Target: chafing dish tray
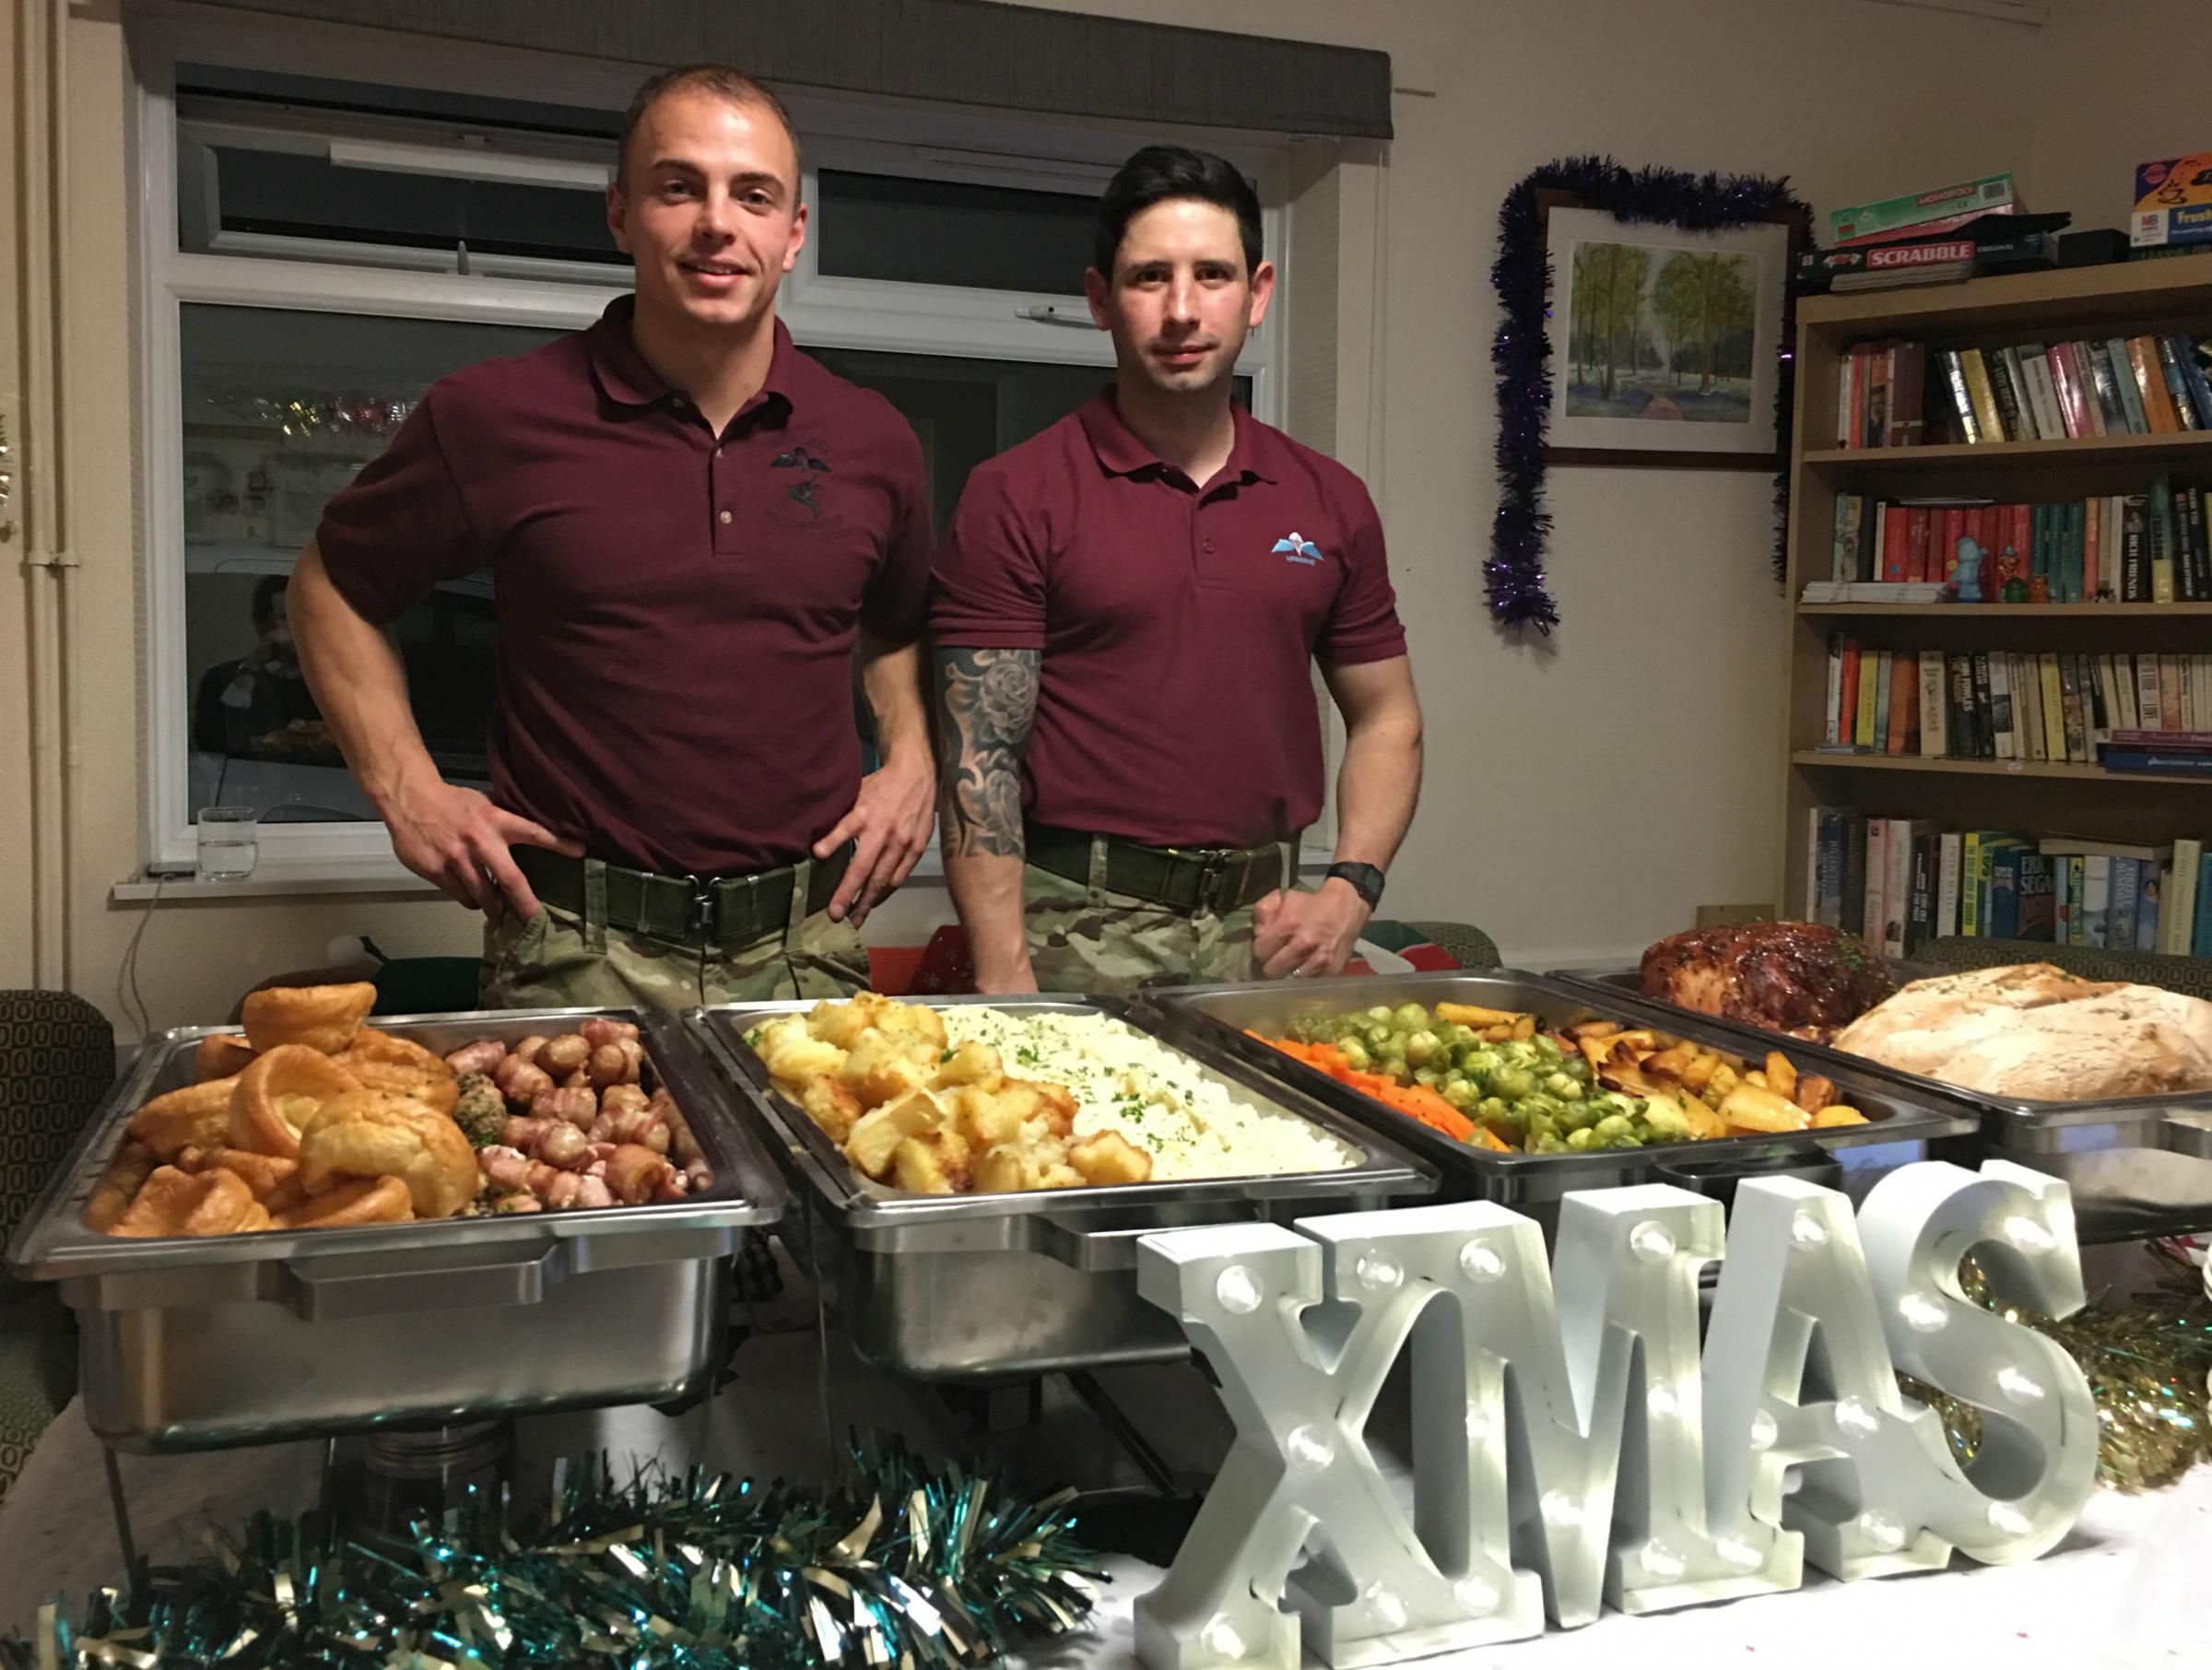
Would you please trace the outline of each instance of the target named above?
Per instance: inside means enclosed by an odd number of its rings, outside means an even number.
[[[122,1239],[85,1228],[81,1214],[135,1111],[150,1097],[190,1081],[193,1047],[219,1027],[180,1028],[153,1035],[141,1047],[14,1239],[7,1264],[18,1278],[54,1280],[80,1322],[81,1389],[89,1425],[109,1444],[136,1452],[196,1449],[573,1406],[673,1400],[702,1385],[717,1365],[727,1306],[727,1258],[741,1227],[776,1221],[789,1196],[732,1117],[724,1093],[677,1022],[639,1011],[567,1008],[375,1018],[376,1027],[443,1053],[472,1041],[563,1031],[594,1014],[638,1021],[650,1066],[670,1091],[714,1174],[714,1187],[677,1203],[204,1238]]]
[[[862,1354],[893,1370],[930,1380],[986,1381],[1074,1367],[1181,1358],[1188,1347],[1178,1323],[1137,1297],[1135,1281],[1135,1241],[1144,1234],[1172,1227],[1366,1209],[1433,1193],[1437,1178],[1401,1145],[1200,1043],[1171,1045],[1242,1100],[1302,1119],[1342,1143],[1359,1158],[1346,1170],[1002,1194],[915,1194],[870,1182],[772,1081],[745,1036],[763,1022],[812,1006],[803,1000],[694,1009],[686,1016],[723,1064],[807,1209],[799,1252],[832,1287],[845,1328]],[[1006,1011],[1101,1015],[1158,1037],[1154,1026],[1117,999],[1025,996],[928,999],[958,1039],[959,1008],[982,1005]],[[1012,1068],[1018,1075],[1050,1079],[1050,1070]]]
[[[1621,989],[1634,986],[1633,971],[1561,974],[1562,982],[1671,1029],[1698,1019],[1734,1037],[1736,1048],[1777,1048],[1832,1076],[1840,1067],[1874,1076],[1915,1097],[1939,1097],[1971,1107],[1981,1123],[1981,1153],[2033,1167],[2067,1182],[2074,1196],[2077,1231],[2086,1242],[2212,1229],[2212,1091],[2104,1100],[2045,1100],[1987,1093],[1910,1073],[1824,1045],[1803,1042],[1740,1023],[1706,1017]]]
[[[1158,989],[1145,995],[1172,1038],[1203,1040],[1393,1135],[1441,1170],[1449,1197],[1497,1200],[1548,1222],[1559,1197],[1569,1191],[1669,1181],[1726,1198],[1736,1179],[1789,1170],[1847,1186],[1868,1185],[1879,1171],[1927,1156],[1929,1144],[1974,1131],[1974,1112],[1941,1096],[1915,1096],[1861,1065],[1821,1069],[1836,1081],[1838,1100],[1864,1111],[1869,1123],[1780,1135],[1721,1137],[1632,1148],[1540,1154],[1505,1153],[1470,1147],[1266,1044],[1251,1033],[1283,1035],[1301,1017],[1342,1014],[1380,1005],[1457,1003],[1534,1014],[1546,1027],[1563,1028],[1586,1019],[1641,1019],[1629,1006],[1534,974],[1504,970],[1494,973],[1439,972]],[[1669,1034],[1740,1054],[1747,1048],[1741,1037],[1684,1013],[1663,1023]],[[1839,1163],[1840,1150],[1864,1150]]]

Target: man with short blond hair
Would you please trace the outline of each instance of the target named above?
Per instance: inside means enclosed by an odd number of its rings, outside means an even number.
[[[849,993],[867,980],[856,923],[905,876],[930,837],[933,770],[918,649],[933,544],[922,454],[910,425],[880,396],[840,380],[796,350],[775,313],[778,287],[806,236],[797,140],[775,95],[733,68],[699,64],[651,78],[629,106],[606,206],[613,239],[635,262],[635,288],[589,329],[518,358],[476,365],[433,384],[385,453],[333,500],[290,584],[291,619],[318,702],[408,867],[487,915],[484,1000],[498,1006],[662,1004]],[[493,571],[500,605],[500,680],[489,797],[441,781],[413,723],[399,658],[380,631],[439,582],[484,567]],[[850,693],[856,653],[884,765],[864,779]]]

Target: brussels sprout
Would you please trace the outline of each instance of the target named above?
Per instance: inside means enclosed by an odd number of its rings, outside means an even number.
[[[1398,1006],[1391,1015],[1394,1025],[1408,1032],[1427,1029],[1431,1024],[1431,1017],[1422,1006],[1408,1002]]]
[[[1560,1069],[1580,1083],[1586,1086],[1592,1081],[1592,1071],[1586,1059],[1578,1054],[1564,1059]]]
[[[1403,1055],[1386,1054],[1376,1057],[1373,1071],[1396,1079],[1402,1083],[1409,1080],[1410,1069]]]
[[[1492,1048],[1478,1048],[1462,1057],[1462,1066],[1472,1076],[1487,1078],[1495,1074],[1503,1064],[1501,1059]]]
[[[1564,1101],[1571,1101],[1582,1099],[1583,1092],[1583,1086],[1571,1076],[1561,1072],[1553,1072],[1544,1081],[1544,1088],[1550,1094]]]
[[[1463,1079],[1447,1079],[1441,1091],[1446,1100],[1456,1110],[1472,1114],[1480,1104],[1481,1100],[1478,1088]]]
[[[1385,1024],[1379,1022],[1372,1022],[1360,1029],[1360,1035],[1371,1051],[1379,1051],[1387,1044],[1392,1035],[1390,1028]]]
[[[1462,1024],[1453,1023],[1436,1029],[1448,1046],[1455,1050],[1465,1049],[1478,1042],[1477,1035],[1473,1029]]]
[[[1524,1115],[1518,1110],[1496,1096],[1489,1096],[1481,1099],[1477,1105],[1477,1116],[1488,1123],[1502,1123],[1517,1125],[1526,1123]]]
[[[1547,1132],[1531,1135],[1524,1151],[1534,1153],[1556,1153],[1566,1151],[1568,1145],[1556,1135]]]
[[[1600,1120],[1592,1128],[1600,1139],[1609,1142],[1630,1135],[1630,1122],[1625,1116],[1615,1114]]]
[[[1489,1083],[1492,1092],[1510,1100],[1519,1100],[1533,1095],[1535,1089],[1535,1076],[1524,1068],[1517,1066],[1505,1066],[1489,1075]]]
[[[1651,1140],[1665,1142],[1683,1141],[1689,1137],[1688,1120],[1677,1105],[1653,1100],[1647,1104],[1642,1116],[1643,1128]]]
[[[1445,1045],[1433,1030],[1423,1029],[1413,1032],[1406,1040],[1406,1053],[1408,1060],[1417,1065],[1428,1064],[1445,1053]]]
[[[1593,1126],[1598,1122],[1599,1111],[1588,1100],[1565,1104],[1559,1121],[1564,1128],[1578,1129]]]
[[[1365,1011],[1366,1017],[1375,1021],[1387,1022],[1392,1018],[1393,1012],[1388,1005],[1377,1005]]]
[[[1586,1127],[1571,1132],[1566,1138],[1566,1145],[1572,1151],[1588,1151],[1600,1147],[1600,1141],[1594,1129]]]
[[[1561,1050],[1557,1039],[1548,1034],[1539,1034],[1533,1040],[1537,1054],[1548,1062],[1557,1062],[1561,1059]]]
[[[1368,1071],[1371,1064],[1372,1057],[1365,1043],[1357,1037],[1347,1037],[1337,1046],[1347,1065],[1355,1071]]]
[[[1608,1146],[1616,1149],[1624,1149],[1640,1148],[1644,1145],[1634,1134],[1626,1134],[1611,1141]]]

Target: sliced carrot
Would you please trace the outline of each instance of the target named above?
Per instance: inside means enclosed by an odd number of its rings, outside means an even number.
[[[1402,1086],[1390,1076],[1354,1070],[1339,1049],[1327,1043],[1307,1043],[1251,1034],[1274,1048],[1304,1062],[1371,1097],[1459,1141],[1502,1149],[1505,1146],[1476,1124],[1440,1094],[1426,1085]]]

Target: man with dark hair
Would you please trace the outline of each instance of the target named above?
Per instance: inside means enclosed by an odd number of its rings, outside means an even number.
[[[882,397],[840,380],[795,349],[774,305],[806,234],[796,139],[775,96],[730,67],[702,64],[652,78],[632,100],[606,205],[610,232],[635,264],[635,288],[587,330],[517,359],[482,363],[435,383],[384,454],[331,502],[291,581],[292,618],[321,707],[408,867],[487,915],[484,998],[494,1005],[612,1005],[841,994],[865,984],[866,957],[854,925],[906,876],[929,838],[934,779],[919,647],[933,543],[921,449],[910,427]],[[489,566],[499,590],[500,675],[489,798],[441,781],[410,712],[401,663],[381,630],[439,581]],[[864,779],[850,694],[855,652],[884,764]]]
[[[1103,194],[1087,294],[1095,323],[1113,335],[1115,382],[1077,413],[973,473],[940,559],[933,610],[947,876],[984,992],[1126,989],[1142,982],[1324,975],[1342,970],[1414,811],[1421,768],[1420,718],[1373,504],[1355,476],[1243,412],[1231,399],[1238,353],[1265,316],[1277,274],[1262,254],[1260,208],[1248,182],[1220,157],[1157,146],[1131,157]],[[1322,810],[1324,770],[1311,669],[1316,661],[1348,728],[1338,782],[1336,862],[1317,891],[1294,889],[1297,838]]]
[[[266,575],[255,582],[251,594],[250,616],[257,641],[246,656],[210,666],[198,680],[193,710],[192,742],[194,748],[238,758],[314,759],[331,753],[312,697],[304,679],[287,617],[285,580]]]

